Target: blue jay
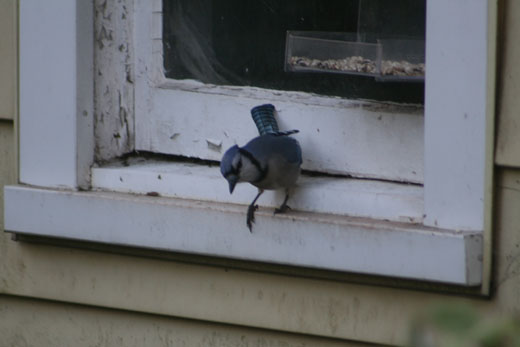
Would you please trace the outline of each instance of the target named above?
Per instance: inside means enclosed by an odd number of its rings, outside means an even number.
[[[234,145],[226,151],[222,159],[220,168],[222,174],[228,182],[230,194],[234,189],[236,184],[240,182],[248,182],[258,188],[258,193],[248,208],[246,223],[251,233],[254,220],[254,213],[257,208],[256,201],[265,190],[272,190],[285,189],[285,199],[275,213],[283,213],[288,209],[287,202],[289,195],[289,189],[294,186],[299,176],[302,159],[301,149],[298,141],[288,136],[300,131],[296,130],[280,132],[273,114],[274,106],[270,104],[256,106],[250,111],[261,135],[248,142],[245,146],[241,147]]]

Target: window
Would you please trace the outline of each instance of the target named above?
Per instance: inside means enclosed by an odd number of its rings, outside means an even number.
[[[295,1],[225,1],[201,0],[197,1],[175,0],[164,0],[163,5],[163,32],[165,76],[172,79],[193,79],[205,83],[220,85],[251,86],[277,90],[310,92],[325,95],[343,96],[352,99],[360,98],[411,103],[423,103],[424,87],[422,83],[384,83],[354,74],[325,73],[284,71],[287,31],[297,31],[322,38],[324,42],[321,50],[325,60],[333,55],[340,45],[335,39],[353,41],[374,49],[369,54],[376,53],[376,42],[381,39],[413,37],[424,41],[425,29],[425,1],[409,0],[394,1],[390,4],[380,0],[320,1],[315,0]],[[343,53],[355,56],[363,54],[357,50]],[[418,53],[424,58],[424,49]],[[345,54],[337,57],[345,58]]]
[[[255,135],[248,116],[237,118],[253,105],[269,100],[279,108],[281,127],[297,125],[301,132],[300,141],[308,157],[307,168],[317,171],[349,171],[357,176],[375,178],[383,181],[307,177],[301,182],[306,185],[292,203],[300,212],[274,217],[267,211],[261,211],[255,234],[249,234],[244,225],[244,207],[228,203],[249,201],[253,196],[244,188],[241,195],[229,197],[216,168],[136,160],[136,165],[89,168],[94,150],[91,83],[92,69],[92,9],[81,0],[64,6],[25,1],[20,4],[20,182],[31,186],[6,187],[5,198],[6,231],[119,244],[372,274],[452,283],[469,286],[481,285],[483,293],[487,288],[490,242],[489,227],[494,65],[495,8],[483,0],[466,5],[445,0],[428,3],[427,10],[425,123],[418,108],[398,105],[381,108],[381,104],[262,89],[208,85],[191,81],[166,80],[157,64],[162,64],[161,2],[126,3],[135,32],[133,54],[135,82],[135,149],[219,160],[224,149],[234,142],[242,144]],[[104,138],[96,137],[96,149],[116,143],[121,136],[105,123]],[[91,174],[93,186],[122,192],[77,191]],[[124,192],[158,192],[179,198],[131,195]],[[119,125],[131,120],[132,110],[121,109]],[[329,134],[337,132],[339,123],[350,133],[335,138]],[[122,30],[105,26],[106,37],[113,37]],[[192,179],[198,189],[193,192],[182,191]],[[424,186],[398,184],[391,181],[424,182]],[[322,119],[317,129],[314,117],[318,113]],[[402,223],[408,218],[425,224]],[[113,49],[125,51],[128,47],[116,45]],[[215,118],[211,111],[224,109]],[[39,22],[39,29],[26,23]],[[323,158],[327,160],[313,162],[311,158]],[[171,182],[182,182],[173,188]],[[120,67],[124,60],[114,62]]]

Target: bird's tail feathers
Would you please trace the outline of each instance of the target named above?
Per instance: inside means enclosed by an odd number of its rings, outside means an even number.
[[[256,125],[260,135],[263,135],[269,133],[274,133],[279,131],[278,125],[274,115],[275,111],[274,105],[270,104],[260,105],[255,107],[251,109],[251,114],[254,121]]]
[[[251,114],[254,121],[256,125],[260,135],[270,134],[276,136],[288,136],[299,132],[299,130],[279,131],[278,124],[275,118],[276,110],[273,104],[264,104],[255,107],[251,109]]]

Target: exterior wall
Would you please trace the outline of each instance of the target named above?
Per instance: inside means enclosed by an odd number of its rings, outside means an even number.
[[[196,321],[118,311],[74,305],[38,301],[13,297],[0,297],[0,316],[10,318],[0,322],[0,346],[50,346],[54,347],[85,346],[111,347],[176,346],[226,347],[243,346],[288,347],[288,346],[311,347],[317,346],[332,347],[345,346],[345,342],[276,332],[218,324],[202,323]],[[347,346],[361,346],[360,344],[352,343]]]
[[[410,324],[421,309],[433,303],[469,304],[487,316],[501,316],[520,312],[520,170],[510,163],[509,168],[497,166],[495,172],[496,179],[494,217],[495,248],[493,294],[489,299],[466,297],[423,291],[416,291],[230,269],[116,254],[12,241],[10,234],[0,233],[0,346],[69,346],[139,346],[143,345],[232,346],[356,346],[351,340],[390,344],[404,344],[408,338]],[[520,67],[508,62],[520,60],[514,56],[519,48],[514,39],[520,35],[520,27],[511,19],[520,17],[520,1],[508,0],[506,6],[505,36],[503,61],[498,90],[520,83]],[[10,120],[0,120],[0,186],[14,183],[16,171],[16,140],[14,123]],[[0,99],[11,103],[7,118],[13,118],[16,111],[16,94],[11,92],[17,77],[0,78]],[[520,99],[499,92],[500,110],[520,110]],[[2,44],[0,48],[0,72],[13,62],[16,49]],[[0,0],[0,24],[16,18],[12,7],[14,1]],[[501,124],[518,120],[518,112],[499,113],[499,143],[501,139]],[[508,153],[507,143],[501,142],[505,157],[514,158],[514,152]],[[1,35],[8,36],[16,33],[7,31]],[[0,208],[4,202],[0,192]]]
[[[15,143],[14,138],[14,127],[12,121],[0,120],[0,188],[7,184],[12,184],[16,182],[15,177],[15,168],[16,164],[14,147]],[[0,189],[0,213],[0,230],[3,230],[3,189]]]
[[[520,70],[517,66],[520,59],[520,46],[517,40],[520,29],[520,21],[518,21],[518,15],[520,11],[520,6],[517,1],[511,0],[505,0],[505,6],[503,6],[503,16],[504,20],[502,24],[504,27],[502,41],[499,45],[501,56],[502,73],[500,77],[500,82],[498,86],[498,94],[500,97],[498,101],[497,110],[500,117],[500,121],[497,125],[498,136],[496,144],[496,149],[495,160],[496,164],[511,167],[520,167],[520,131],[520,118],[518,115],[518,95],[520,95]]]
[[[17,45],[16,24],[16,6],[17,2],[13,0],[0,0],[1,19],[0,24],[0,32],[3,36],[0,40],[0,113],[0,119],[13,119],[16,112],[17,68],[17,55],[15,54]]]

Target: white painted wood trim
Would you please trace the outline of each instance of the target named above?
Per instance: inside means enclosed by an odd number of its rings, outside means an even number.
[[[172,90],[163,88],[152,88],[147,103],[152,105],[146,114],[141,112],[136,113],[136,149],[141,150],[214,160],[220,160],[225,150],[235,144],[243,145],[258,134],[250,114],[250,109],[258,104],[274,102],[280,126],[283,130],[299,129],[300,133],[294,137],[301,143],[303,154],[303,169],[322,172],[348,174],[353,176],[419,183],[423,182],[423,124],[422,109],[354,102],[338,101],[335,106],[309,104],[313,97],[296,92],[308,103],[293,100],[289,97],[275,102],[270,97],[260,98],[270,91],[258,91],[257,96],[233,95],[226,95],[196,91]],[[218,147],[207,145],[208,140],[218,143]],[[214,87],[220,90],[229,89]]]
[[[421,186],[369,180],[329,177],[311,177],[302,175],[298,181],[297,186],[291,194],[289,204],[293,210],[335,214],[404,222],[422,223],[423,203],[423,190]],[[128,166],[109,166],[92,169],[92,185],[93,189],[126,193],[146,194],[152,192],[167,197],[218,202],[224,204],[229,203],[249,205],[257,193],[257,189],[249,184],[239,184],[231,196],[229,192],[228,185],[222,176],[218,167],[210,167],[202,165],[145,160],[132,163]],[[284,192],[265,191],[258,201],[261,208],[272,208],[280,205],[284,197]]]
[[[491,163],[490,149],[493,145],[492,121],[494,110],[488,103],[494,104],[494,73],[490,75],[489,71],[494,69],[494,61],[488,61],[488,52],[495,44],[495,39],[489,37],[489,30],[494,33],[496,28],[488,28],[488,6],[496,1],[481,0],[467,1],[436,0],[427,2],[427,19],[425,125],[425,224],[442,228],[466,230],[484,230],[485,200],[490,199],[490,170],[486,169]]]
[[[76,128],[75,126],[77,147],[76,154],[76,167],[77,187],[84,189],[90,189],[91,175],[90,169],[94,162],[95,137],[94,134],[94,23],[94,7],[93,0],[76,0],[76,92]]]
[[[352,272],[467,285],[478,285],[481,281],[481,267],[482,235],[477,233],[460,233],[430,229],[402,223],[376,222],[369,220],[296,212],[273,216],[271,212],[259,211],[253,233],[249,233],[244,223],[245,215],[243,207],[238,205],[113,193],[57,191],[8,185],[3,192],[8,202],[5,207],[5,229],[10,232],[150,248],[240,259]]]
[[[95,10],[94,27],[95,43],[94,56],[96,73],[94,77],[95,91],[95,114],[97,125],[95,129],[96,148],[95,157],[96,161],[107,161],[133,151],[134,147],[134,72],[135,66],[133,41],[134,41],[133,19],[134,11],[133,6],[134,0],[109,1],[105,0],[95,0]]]
[[[92,1],[53,1],[21,0],[20,5],[19,55],[20,115],[19,122],[20,164],[19,173],[21,182],[38,186],[75,188],[79,186],[88,187],[89,167],[92,161],[93,145],[93,109],[92,105],[93,85],[92,65],[93,61],[93,26]]]

